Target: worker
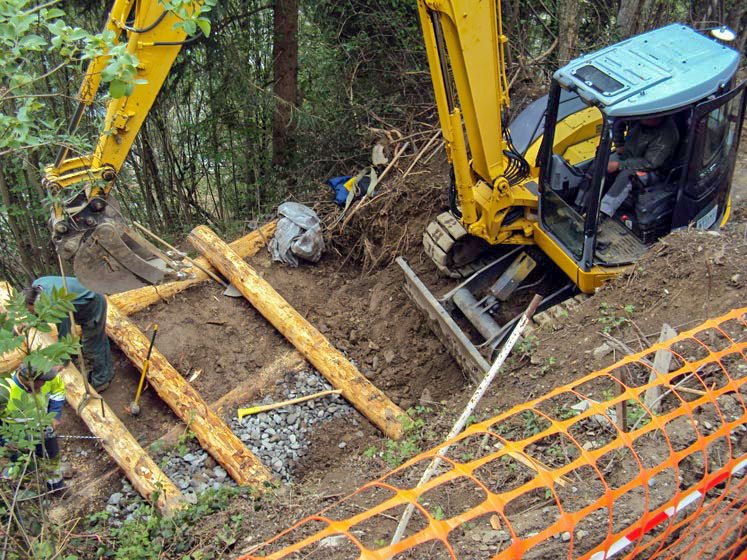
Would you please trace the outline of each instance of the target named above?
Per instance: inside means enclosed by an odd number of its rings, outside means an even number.
[[[671,166],[679,141],[679,133],[672,116],[647,118],[636,121],[618,121],[613,129],[615,148],[615,152],[610,156],[607,167],[607,172],[610,179],[614,178],[612,185],[602,198],[600,210],[603,214],[612,217],[626,200],[633,187],[633,181],[638,181],[641,186],[646,187],[664,180],[667,168]],[[589,189],[581,187],[574,202],[584,212],[588,201]],[[625,135],[625,127],[630,128]]]
[[[58,375],[62,366],[54,367],[47,371],[41,372],[31,365],[22,363],[12,376],[0,379],[0,422],[23,424],[40,418],[45,414],[54,414],[51,426],[43,430],[43,443],[36,444],[35,453],[40,459],[40,464],[46,476],[46,486],[49,491],[60,492],[65,488],[60,466],[59,446],[55,432],[59,425],[63,405],[65,401],[65,385]],[[14,462],[18,459],[17,449],[13,448],[11,459],[11,463],[3,472],[4,477],[13,478],[21,473],[21,466]],[[0,436],[0,445],[6,446],[4,439]]]
[[[81,343],[83,360],[88,371],[88,381],[99,394],[108,388],[114,375],[110,345],[105,330],[107,311],[107,300],[103,295],[87,289],[75,278],[66,276],[65,281],[68,293],[76,296],[72,302],[75,309],[73,314],[76,322],[82,329]],[[62,277],[56,276],[46,276],[35,280],[32,285],[24,290],[26,306],[31,312],[37,298],[42,291],[49,293],[55,288],[60,291],[64,286]],[[68,334],[71,328],[69,319],[65,318],[57,325],[59,338]]]

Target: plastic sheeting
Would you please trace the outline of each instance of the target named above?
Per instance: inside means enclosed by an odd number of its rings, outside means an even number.
[[[313,262],[318,262],[324,249],[324,242],[319,219],[315,212],[306,206],[295,202],[285,202],[278,207],[278,213],[281,217],[278,222],[275,234],[270,243],[273,261],[283,262],[293,267],[297,267],[299,263],[299,258]]]

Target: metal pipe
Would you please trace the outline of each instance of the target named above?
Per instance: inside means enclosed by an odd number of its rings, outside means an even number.
[[[485,311],[481,309],[478,302],[471,292],[468,289],[464,288],[454,293],[453,302],[462,312],[479,333],[487,340],[493,338],[501,329],[500,325]]]

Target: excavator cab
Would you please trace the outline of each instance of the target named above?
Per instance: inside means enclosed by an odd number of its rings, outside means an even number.
[[[539,150],[539,227],[565,255],[556,260],[571,259],[577,268],[578,287],[583,291],[592,291],[598,284],[594,277],[595,267],[619,267],[632,264],[646,253],[652,243],[673,229],[692,225],[706,229],[719,226],[728,216],[729,193],[744,112],[746,82],[736,84],[738,53],[684,26],[675,24],[645,34],[588,56],[573,61],[555,73],[548,98],[543,138]],[[610,217],[599,210],[615,178],[606,170],[613,153],[613,129],[652,121],[675,128],[677,140],[667,164],[649,175],[654,178],[644,185],[633,174],[630,180],[630,194]],[[596,134],[569,134],[566,121],[558,121],[557,116],[563,90],[575,95],[596,113]],[[587,188],[590,196],[579,205],[579,190]]]

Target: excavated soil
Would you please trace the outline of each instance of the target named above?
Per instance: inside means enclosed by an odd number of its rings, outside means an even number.
[[[474,389],[403,291],[403,276],[393,257],[402,254],[436,295],[445,292],[452,284],[438,277],[421,249],[420,237],[426,223],[446,207],[445,187],[448,176],[445,162],[436,158],[426,170],[411,173],[404,185],[395,179],[381,187],[390,194],[361,209],[342,232],[338,226],[326,235],[332,241],[320,262],[292,268],[273,262],[265,250],[246,260],[292,305],[358,366],[361,372],[403,409],[424,405],[421,415],[429,425],[418,444],[422,450],[439,443]],[[747,190],[747,144],[743,139],[734,186],[734,211],[730,223],[722,232],[678,231],[661,240],[629,275],[614,280],[570,312],[568,316],[536,331],[531,350],[516,354],[482,402],[477,416],[491,416],[614,362],[620,355],[613,352],[595,359],[594,352],[604,341],[600,319],[603,307],[625,315],[627,321],[613,334],[637,351],[656,341],[664,321],[680,332],[747,303],[747,211],[744,207]],[[148,335],[154,323],[160,325],[156,345],[184,377],[200,372],[192,384],[209,404],[289,350],[291,346],[247,301],[222,296],[222,289],[215,283],[193,288],[131,317]],[[271,536],[305,514],[313,513],[391,468],[379,455],[363,451],[385,448],[385,437],[360,415],[356,427],[345,417],[331,421],[313,434],[308,452],[294,467],[296,487],[280,491],[278,503],[246,518],[246,537],[226,553],[232,556]],[[101,510],[108,496],[118,487],[121,474],[96,442],[65,439],[61,449],[77,470],[64,505],[71,513]],[[139,418],[123,411],[134,395],[138,373],[115,348],[116,379],[104,397],[141,443],[148,444],[181,423],[150,389],[144,393]],[[87,434],[86,428],[70,409],[65,410],[62,434]],[[325,223],[338,210],[329,202],[316,205]],[[262,386],[257,398],[279,394],[279,387],[271,382]],[[408,167],[411,158],[400,163],[400,172]],[[235,505],[231,512],[250,506]],[[326,191],[319,198],[332,198]]]

